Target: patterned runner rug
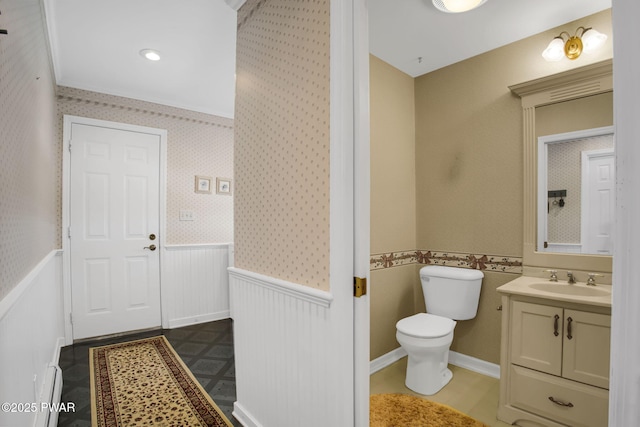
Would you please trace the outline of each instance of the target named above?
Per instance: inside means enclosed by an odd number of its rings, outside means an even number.
[[[91,348],[89,353],[91,375],[92,427],[171,426],[180,426],[215,427],[232,425],[191,373],[163,335],[152,338],[100,347]]]
[[[489,427],[484,424],[448,406],[411,395],[397,394],[380,394],[370,396],[370,427],[395,427],[399,426],[406,427]]]

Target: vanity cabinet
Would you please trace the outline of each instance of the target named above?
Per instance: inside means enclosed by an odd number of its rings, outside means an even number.
[[[610,315],[574,310],[553,306],[514,301],[512,306],[511,351],[511,363],[561,377],[608,389],[609,377],[609,369]]]
[[[509,423],[527,421],[524,425],[561,426],[559,425],[600,427],[607,426],[608,410],[610,328],[610,310],[555,301],[511,295],[503,297],[503,324],[501,372],[501,398],[498,418]]]

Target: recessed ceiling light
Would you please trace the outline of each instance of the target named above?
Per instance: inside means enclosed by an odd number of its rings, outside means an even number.
[[[151,49],[144,49],[139,52],[141,56],[142,56],[147,59],[153,61],[158,61],[161,59],[160,54],[158,51]]]

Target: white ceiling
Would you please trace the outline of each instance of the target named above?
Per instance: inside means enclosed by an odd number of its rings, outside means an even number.
[[[236,13],[222,0],[45,0],[45,5],[57,84],[153,102],[231,118],[234,109]],[[462,14],[448,14],[437,11],[429,0],[369,0],[370,46],[371,53],[412,76],[417,76],[611,7],[611,0],[490,0],[478,9]],[[161,51],[162,60],[154,63],[143,58],[137,53],[145,47]]]
[[[234,107],[236,25],[236,12],[222,0],[45,0],[45,4],[57,84],[158,103],[226,117],[233,117]],[[139,51],[146,48],[158,50],[163,58],[155,63],[139,56]]]
[[[369,0],[370,22],[370,53],[414,77],[418,76],[550,29],[611,7],[611,0],[489,0],[482,6],[469,12],[457,14],[443,13],[434,8],[431,0]],[[417,61],[422,56],[422,62]]]

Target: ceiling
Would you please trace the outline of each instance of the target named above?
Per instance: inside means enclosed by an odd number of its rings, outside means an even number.
[[[231,118],[234,110],[236,12],[221,0],[44,0],[57,85],[77,88],[148,101]],[[478,9],[463,14],[446,14],[435,9],[430,0],[368,0],[371,53],[414,77],[611,7],[611,0],[489,0]],[[139,51],[148,48],[158,50],[163,58],[153,63],[139,55]]]

